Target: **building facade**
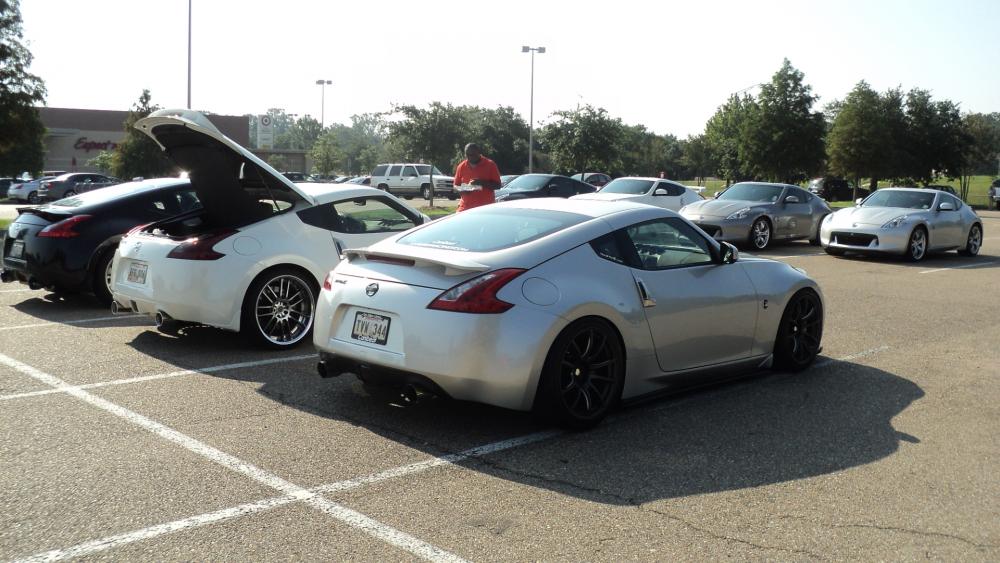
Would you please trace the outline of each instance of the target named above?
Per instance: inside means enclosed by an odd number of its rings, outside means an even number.
[[[48,171],[81,172],[100,172],[87,163],[104,150],[114,150],[125,137],[124,123],[128,115],[128,111],[119,111],[40,107],[39,112],[43,124],[47,130],[44,142],[46,151],[43,170]],[[208,119],[225,135],[243,146],[249,146],[249,116],[207,115]]]

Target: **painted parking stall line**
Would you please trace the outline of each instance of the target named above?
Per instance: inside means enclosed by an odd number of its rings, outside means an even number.
[[[65,389],[67,394],[127,421],[228,469],[246,476],[258,482],[304,502],[341,522],[419,557],[432,561],[450,562],[465,561],[459,557],[337,503],[332,502],[316,493],[285,480],[254,465],[244,461],[126,408],[68,384],[60,379],[1,353],[0,363],[50,386]]]
[[[15,561],[55,561],[84,556],[129,544],[240,517],[247,516],[303,500],[298,495],[282,495],[208,513],[189,517],[83,543],[71,547],[49,551]],[[416,475],[438,467],[455,465],[461,462],[555,438],[563,434],[562,430],[548,430],[490,443],[453,454],[437,457],[364,476],[318,486],[306,491],[313,494],[341,492],[390,480]],[[813,365],[813,369],[868,357],[890,349],[887,344],[836,359],[824,358]],[[702,395],[688,397],[653,410],[662,410],[693,401]],[[609,418],[609,422],[632,417],[627,415],[617,415]],[[6,357],[0,356],[0,363]]]
[[[970,264],[960,265],[927,270],[918,272],[921,274],[925,274],[958,269],[964,269],[975,268],[989,265],[998,262],[997,260],[989,260]]]
[[[80,319],[61,321],[48,321],[37,323],[13,326],[0,327],[0,331],[16,330],[41,327],[61,325],[70,325],[70,326],[95,322],[103,322],[124,319],[130,319],[144,316],[137,314],[128,314],[126,315],[118,315],[114,316]]]
[[[0,395],[0,401],[28,398],[68,392],[69,389],[92,389],[110,386],[123,385],[167,379],[196,374],[208,374],[231,370],[302,361],[316,358],[316,354],[309,354],[286,357],[219,365],[196,369],[181,370],[153,375],[111,380],[106,381],[60,388],[56,388],[6,395]]]

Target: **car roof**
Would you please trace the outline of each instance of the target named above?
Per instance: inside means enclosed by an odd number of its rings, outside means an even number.
[[[890,190],[895,191],[905,191],[922,193],[926,193],[929,191],[927,188],[911,187],[907,187],[893,187],[881,188],[871,193],[876,193],[880,191]],[[941,191],[932,189],[930,191],[935,193]]]
[[[306,182],[299,182],[295,184],[298,188],[312,197],[319,203],[326,203],[336,198],[349,197],[357,197],[379,195],[386,195],[385,191],[360,184],[348,184],[344,183],[338,184]]]
[[[664,178],[652,177],[628,176],[616,178],[613,180],[639,180],[652,181],[656,182],[661,181],[672,182],[670,183],[681,184],[678,181]]]
[[[612,201],[600,200],[553,198],[528,198],[518,200],[502,202],[494,205],[510,208],[533,209],[569,212],[594,218],[603,217],[633,210],[646,210],[652,208],[649,205],[625,200]],[[662,208],[662,211],[676,215],[671,211]]]

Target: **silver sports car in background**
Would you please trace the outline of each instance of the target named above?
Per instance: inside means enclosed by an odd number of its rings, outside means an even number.
[[[790,371],[809,367],[820,350],[824,306],[819,286],[803,272],[779,261],[739,256],[733,245],[712,240],[675,212],[639,203],[542,198],[484,206],[414,228],[364,249],[344,251],[346,258],[326,278],[318,305],[313,339],[320,352],[319,374],[326,376],[354,373],[368,384],[406,387],[411,397],[419,391],[521,410],[536,409],[568,427],[587,427],[600,421],[619,401],[726,378],[773,365]]]
[[[931,251],[958,249],[959,253],[972,256],[978,254],[983,240],[982,222],[976,213],[958,198],[943,191],[914,188],[886,188],[878,190],[863,200],[855,207],[843,209],[827,217],[822,226],[820,236],[822,246],[829,254],[840,255],[846,252],[898,254],[912,261],[920,261]]]
[[[697,202],[683,208],[680,213],[717,240],[746,244],[753,250],[765,250],[773,240],[809,239],[813,244],[819,244],[819,227],[824,217],[833,212],[824,200],[796,186],[783,184],[743,182],[732,185],[715,199]]]

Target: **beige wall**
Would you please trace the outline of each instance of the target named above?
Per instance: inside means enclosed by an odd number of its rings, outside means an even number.
[[[49,131],[45,139],[45,146],[46,152],[44,170],[63,170],[69,172],[100,172],[95,168],[87,165],[87,162],[95,157],[103,150],[113,150],[125,137],[124,131],[99,131],[72,129],[55,129]]]

